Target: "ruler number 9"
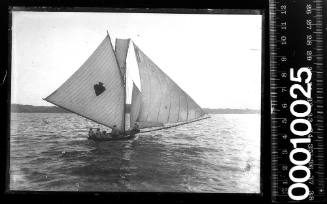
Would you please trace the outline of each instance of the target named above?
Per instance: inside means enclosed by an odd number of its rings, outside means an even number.
[[[288,13],[286,12],[287,6],[286,5],[282,5],[281,4],[280,9],[281,14],[287,15],[286,14]]]
[[[312,29],[312,21],[309,19],[307,19],[306,22],[307,27],[306,28],[310,30]]]

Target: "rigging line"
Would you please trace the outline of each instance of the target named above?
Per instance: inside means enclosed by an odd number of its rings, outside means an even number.
[[[0,86],[4,84],[6,80],[7,74],[7,70],[5,70],[5,74],[3,78],[2,83],[1,82]]]
[[[195,122],[206,119],[210,118],[212,117],[208,116],[207,117],[194,120],[185,122],[184,123],[180,123],[175,125],[164,127],[159,128],[151,130],[143,131],[139,132],[141,133],[144,133],[151,132],[164,129],[167,129],[183,125]]]

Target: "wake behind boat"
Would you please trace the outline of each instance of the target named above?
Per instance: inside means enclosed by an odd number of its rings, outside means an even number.
[[[108,33],[105,38],[93,53],[77,71],[55,91],[47,97],[44,100],[112,129],[112,133],[96,134],[89,133],[89,139],[96,140],[110,140],[131,139],[138,133],[146,132],[169,128],[189,123],[208,118],[202,108],[149,58],[133,43],[135,53],[139,70],[141,86],[141,90],[133,83],[130,117],[129,123],[132,128],[126,131],[126,59],[130,42],[130,39],[116,39],[115,50],[114,50]]]

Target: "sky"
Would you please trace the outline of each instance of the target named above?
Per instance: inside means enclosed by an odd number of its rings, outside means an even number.
[[[46,97],[54,91],[72,75],[85,61],[97,47],[109,32],[113,45],[116,38],[129,38],[171,78],[203,108],[239,108],[260,109],[261,99],[261,27],[262,15],[199,14],[108,13],[72,12],[30,12],[14,11],[12,22],[12,74],[11,103],[46,106],[53,105],[41,99]],[[139,86],[139,77],[133,49],[129,49],[127,60],[128,77],[134,81]]]

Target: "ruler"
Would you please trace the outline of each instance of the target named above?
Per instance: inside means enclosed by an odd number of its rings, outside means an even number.
[[[324,117],[324,107],[327,103],[324,97],[324,84],[327,68],[324,63],[323,54],[327,48],[323,43],[325,30],[324,22],[327,18],[324,8],[326,3],[322,0],[271,0],[269,4],[269,18],[270,78],[271,116],[271,155],[272,161],[271,180],[272,202],[326,201],[326,174],[325,159],[326,143],[326,132],[327,122]]]

